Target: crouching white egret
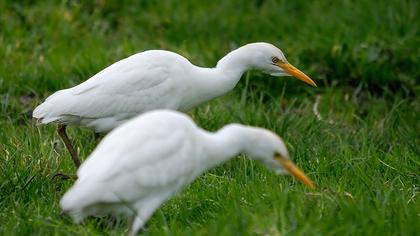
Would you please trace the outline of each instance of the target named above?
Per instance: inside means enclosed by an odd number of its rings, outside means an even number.
[[[62,198],[60,204],[63,211],[71,215],[75,221],[79,222],[89,215],[101,215],[109,213],[123,214],[134,218],[130,230],[131,234],[136,234],[158,207],[175,193],[183,188],[204,172],[226,161],[240,153],[245,153],[250,157],[261,162],[271,169],[280,174],[285,173],[291,174],[310,188],[314,188],[314,184],[301,170],[297,168],[289,158],[288,152],[284,143],[276,134],[264,129],[236,124],[228,125],[214,133],[200,129],[187,115],[175,111],[159,110],[146,113],[131,120],[109,133],[80,167],[77,173],[78,179],[68,192]]]
[[[288,63],[281,50],[268,43],[252,43],[239,48],[229,53],[218,62],[216,68],[204,68],[193,65],[185,58],[173,52],[162,50],[152,50],[139,53],[119,61],[104,69],[86,81],[74,87],[58,91],[50,96],[33,111],[33,117],[38,119],[42,123],[59,122],[58,131],[70,153],[77,168],[81,163],[66,133],[66,125],[73,124],[91,128],[98,132],[107,132],[133,117],[144,112],[157,109],[166,109],[186,111],[204,102],[227,93],[235,87],[244,72],[250,69],[258,69],[272,75],[279,76],[291,75],[311,85],[316,87],[316,83],[303,73]]]

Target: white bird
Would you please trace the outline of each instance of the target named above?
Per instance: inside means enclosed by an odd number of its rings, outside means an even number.
[[[144,112],[157,109],[168,109],[182,111],[186,111],[202,103],[224,94],[232,90],[238,82],[244,72],[250,69],[257,69],[275,76],[282,76],[291,75],[315,87],[316,83],[289,63],[280,49],[268,43],[252,43],[241,47],[229,53],[218,62],[216,68],[206,68],[195,66],[185,58],[173,52],[162,50],[152,50],[141,52],[119,61],[104,69],[86,81],[74,87],[58,91],[50,96],[33,111],[33,117],[45,124],[52,122],[59,122],[58,131],[66,146],[69,150],[76,166],[80,165],[77,155],[65,131],[66,125],[71,124],[92,128],[96,132],[108,132],[133,117]]]
[[[156,110],[144,114],[132,119],[109,133],[80,167],[77,173],[78,178],[74,185],[65,194],[61,200],[60,206],[64,212],[69,214],[76,222],[80,222],[89,215],[101,215],[110,213],[126,215],[133,218],[130,231],[133,236],[145,223],[157,208],[175,193],[185,187],[201,174],[243,152],[256,160],[260,161],[278,174],[291,174],[311,188],[315,187],[311,180],[291,162],[285,144],[276,134],[264,129],[236,124],[229,124],[213,134],[200,128],[186,115],[179,112],[167,110]]]

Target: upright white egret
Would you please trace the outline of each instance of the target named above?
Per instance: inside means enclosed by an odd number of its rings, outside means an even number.
[[[291,75],[315,87],[316,83],[303,73],[288,63],[281,50],[268,43],[252,43],[241,47],[229,53],[218,62],[216,68],[204,68],[193,65],[185,58],[173,52],[162,50],[152,50],[139,53],[119,61],[104,69],[86,81],[74,87],[58,91],[50,96],[33,111],[33,117],[38,119],[42,123],[59,122],[58,131],[70,153],[77,168],[81,163],[66,133],[66,125],[71,124],[79,125],[91,128],[98,132],[104,132],[109,131],[140,113],[157,109],[166,109],[186,111],[202,103],[224,94],[233,89],[240,79],[242,74],[249,69],[257,69],[275,76],[282,76]]]
[[[239,153],[244,153],[256,160],[260,161],[278,174],[291,174],[310,188],[315,187],[311,180],[293,164],[283,141],[276,134],[264,129],[236,124],[228,125],[213,134],[198,127],[187,115],[179,112],[167,110],[158,110],[149,112],[132,119],[109,133],[80,167],[77,173],[78,179],[68,192],[62,198],[60,204],[63,211],[71,215],[76,222],[81,222],[87,215],[101,215],[109,213],[122,214],[133,218],[130,231],[132,235],[136,234],[158,207],[175,193],[183,188],[204,172],[228,160]]]

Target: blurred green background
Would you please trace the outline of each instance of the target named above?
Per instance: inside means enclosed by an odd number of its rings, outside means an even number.
[[[147,235],[416,235],[420,231],[418,198],[420,178],[420,100],[420,69],[420,0],[328,0],[182,1],[108,1],[104,0],[90,1],[16,1],[0,0],[0,235],[121,235],[126,228],[126,223],[112,219],[91,219],[81,225],[74,225],[69,218],[59,216],[58,200],[73,182],[52,181],[51,177],[58,171],[75,172],[67,152],[55,133],[55,126],[36,126],[30,115],[34,107],[55,91],[79,84],[112,63],[140,51],[159,48],[177,52],[199,66],[212,67],[228,52],[247,43],[262,41],[269,42],[281,48],[290,62],[307,74],[319,85],[314,89],[290,77],[279,79],[254,71],[246,73],[234,91],[190,112],[198,125],[214,131],[227,123],[238,122],[268,128],[284,137],[293,158],[320,187],[317,192],[310,192],[287,177],[279,177],[241,156],[201,177],[189,188],[161,208],[148,223]],[[86,158],[96,145],[93,135],[87,129],[69,128],[82,158]],[[317,108],[323,119],[313,114]]]
[[[374,93],[400,93],[405,96],[413,96],[419,89],[419,67],[420,49],[418,1],[374,1],[366,0],[280,1],[126,1],[99,1],[1,1],[0,6],[0,55],[3,60],[0,67],[1,93],[23,94],[30,89],[39,94],[76,84],[86,79],[103,67],[134,53],[148,49],[163,48],[180,53],[198,65],[212,67],[227,52],[249,42],[265,41],[275,44],[283,50],[290,61],[314,78],[320,86],[360,86]]]

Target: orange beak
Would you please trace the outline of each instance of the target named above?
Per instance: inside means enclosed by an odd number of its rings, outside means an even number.
[[[316,83],[314,81],[301,71],[292,65],[288,63],[285,63],[279,62],[275,64],[284,70],[282,71],[284,71],[289,74],[306,83],[312,86],[313,87],[317,87]]]
[[[298,168],[292,161],[283,157],[277,154],[276,159],[284,168],[286,170],[293,176],[303,183],[304,184],[311,189],[315,189],[315,184],[305,175],[303,171]]]

